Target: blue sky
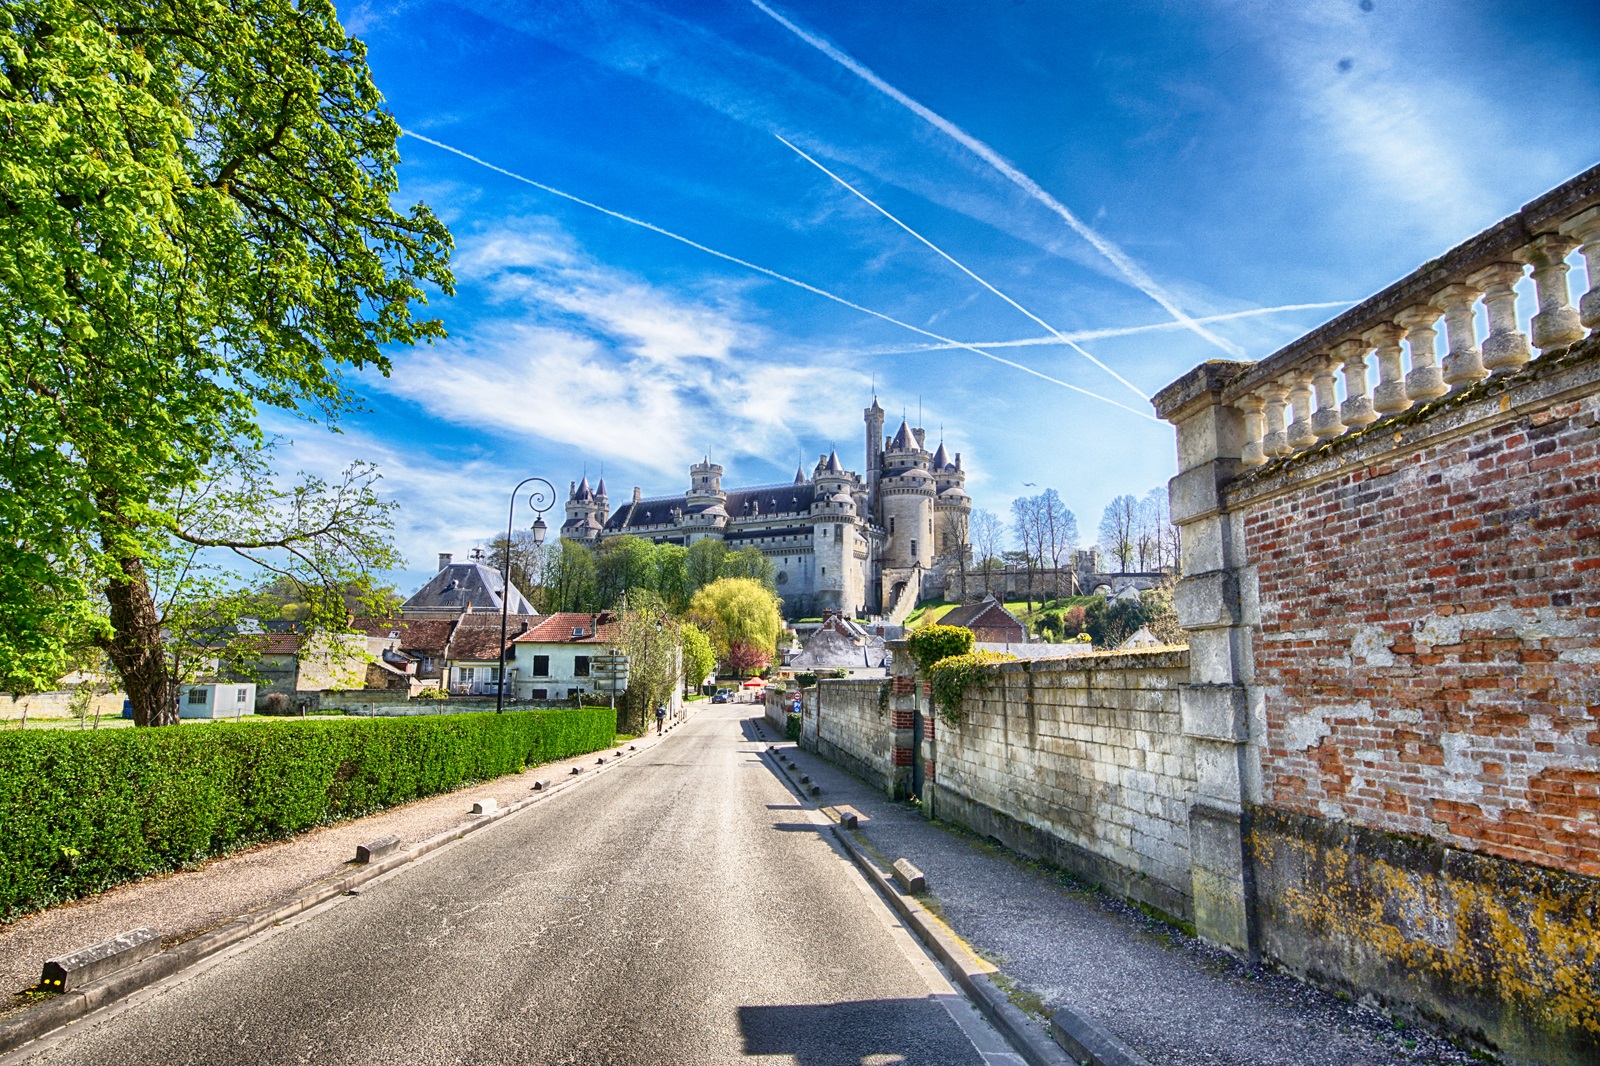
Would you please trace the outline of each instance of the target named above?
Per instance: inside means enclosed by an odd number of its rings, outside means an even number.
[[[1600,159],[1600,13],[1588,2],[1043,3],[966,0],[920,4],[754,0],[472,0],[342,5],[346,26],[367,42],[375,78],[403,127],[500,167],[836,295],[904,324],[899,326],[551,194],[416,138],[402,139],[402,199],[427,201],[455,234],[458,295],[433,304],[452,336],[434,346],[394,352],[394,374],[351,380],[368,405],[337,434],[284,423],[300,465],[323,472],[355,457],[377,461],[400,508],[398,539],[410,566],[394,577],[407,593],[431,571],[435,551],[465,552],[502,527],[507,489],[529,473],[566,483],[603,470],[613,498],[680,490],[690,461],[709,451],[736,485],[784,480],[831,446],[860,469],[863,408],[876,392],[894,420],[903,410],[964,455],[977,505],[1003,513],[1028,482],[1059,489],[1089,539],[1109,498],[1162,485],[1174,472],[1172,429],[1067,386],[1131,407],[1204,358],[1259,358]],[[819,163],[1032,315],[987,289],[814,165]],[[971,345],[1050,340],[986,349],[1032,374],[962,348],[938,349],[911,327]],[[1113,373],[1058,340],[1063,333]]]

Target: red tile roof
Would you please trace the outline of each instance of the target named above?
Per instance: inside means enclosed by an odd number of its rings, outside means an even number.
[[[516,643],[587,643],[616,644],[620,639],[620,624],[611,612],[596,613],[561,612],[541,617],[529,631],[513,638]],[[583,631],[581,637],[573,634],[578,630]]]

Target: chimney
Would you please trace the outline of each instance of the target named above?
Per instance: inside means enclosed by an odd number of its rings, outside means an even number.
[[[642,489],[638,486],[633,486],[632,502],[636,505],[642,501]]]
[[[438,567],[441,571],[450,566],[452,562],[452,553],[446,552],[442,552],[438,554]]]

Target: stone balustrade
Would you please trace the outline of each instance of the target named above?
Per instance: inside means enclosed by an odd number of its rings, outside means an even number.
[[[1256,467],[1363,427],[1496,374],[1515,372],[1539,355],[1566,348],[1600,327],[1600,169],[1597,165],[1251,367],[1228,385],[1223,400],[1243,414],[1243,465]],[[1538,305],[1525,335],[1519,324],[1516,286],[1531,272]],[[1576,249],[1587,266],[1587,289],[1574,305],[1571,297],[1568,258]],[[1488,332],[1479,338],[1475,306],[1482,301]],[[1442,319],[1444,354],[1438,355]]]

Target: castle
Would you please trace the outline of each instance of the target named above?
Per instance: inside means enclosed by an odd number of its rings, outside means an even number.
[[[865,476],[844,469],[836,450],[820,458],[809,476],[799,467],[791,484],[723,489],[723,468],[706,458],[690,467],[690,485],[682,494],[644,498],[636,486],[629,502],[611,511],[603,479],[592,490],[586,476],[570,488],[561,538],[596,547],[607,538],[628,534],[659,542],[689,546],[702,539],[719,538],[731,550],[757,547],[776,565],[778,592],[790,617],[816,616],[831,609],[847,616],[883,615],[891,624],[903,620],[920,600],[941,593],[945,574],[967,557],[967,524],[971,509],[960,453],[951,456],[941,442],[932,454],[925,449],[925,430],[903,422],[892,438],[884,436],[884,413],[876,398],[865,412]]]

